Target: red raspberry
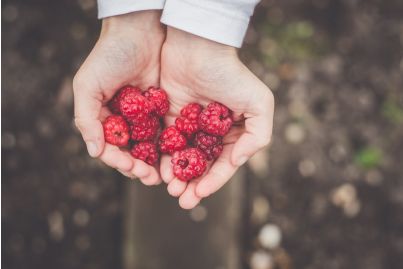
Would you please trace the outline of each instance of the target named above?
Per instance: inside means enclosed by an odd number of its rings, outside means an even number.
[[[198,132],[195,137],[194,141],[194,145],[203,152],[206,156],[207,160],[212,160],[218,158],[221,153],[222,153],[223,149],[223,143],[222,138],[223,137],[210,135],[203,132]]]
[[[139,159],[151,165],[155,164],[158,160],[159,156],[156,146],[156,145],[150,142],[141,142],[139,143],[134,145],[131,150],[130,152],[133,157],[137,159]]]
[[[232,112],[225,106],[217,102],[213,102],[208,105],[201,113],[199,116],[198,122],[201,129],[205,132],[212,135],[223,136],[227,134],[232,125],[233,120],[232,117]]]
[[[159,139],[159,147],[161,152],[164,153],[172,154],[173,152],[181,150],[185,148],[187,144],[187,141],[185,137],[177,130],[175,126],[171,126],[162,131],[162,132]]]
[[[155,116],[150,116],[145,119],[138,120],[134,119],[129,119],[129,123],[131,136],[131,139],[135,141],[147,141],[154,140],[157,136],[160,125],[159,119]]]
[[[105,121],[103,122],[104,136],[106,142],[120,147],[126,146],[130,137],[128,125],[122,116],[118,115],[112,115],[108,117],[107,117]]]
[[[151,102],[145,97],[137,90],[131,90],[129,91],[125,91],[123,94],[119,95],[119,106],[121,114],[125,117],[137,120],[144,120],[153,112],[155,108],[152,102]]]
[[[202,110],[202,106],[196,103],[191,103],[182,108],[181,113],[181,117],[179,117],[175,120],[175,124],[178,130],[182,132],[184,134],[189,138],[199,130],[198,117]]]
[[[155,108],[155,113],[159,116],[161,117],[165,115],[169,109],[169,104],[168,97],[165,91],[161,88],[150,87],[145,93],[144,91],[144,96],[151,102],[154,104]]]
[[[180,151],[175,152],[171,161],[173,165],[173,172],[176,177],[182,181],[186,181],[185,182],[198,177],[202,175],[206,169],[207,163],[205,155],[197,148],[187,148],[187,149]]]
[[[118,91],[110,101],[109,100],[108,106],[110,110],[113,114],[120,114],[119,102],[120,98],[129,92],[136,92],[140,94],[141,94],[141,90],[138,88],[128,85],[129,86],[125,86]]]

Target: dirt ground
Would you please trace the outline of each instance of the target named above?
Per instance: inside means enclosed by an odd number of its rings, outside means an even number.
[[[339,269],[393,269],[403,268],[403,2],[399,0],[382,1],[374,0],[326,0],[294,1],[262,1],[257,9],[240,55],[243,60],[273,91],[276,99],[275,125],[271,148],[254,157],[247,165],[246,209],[241,259],[245,268],[260,269],[280,268]],[[37,0],[33,1],[7,0],[2,2],[2,178],[2,265],[6,268],[122,268],[122,179],[117,173],[88,157],[80,137],[73,127],[72,118],[73,110],[71,82],[75,72],[94,44],[98,35],[100,24],[96,19],[96,5],[94,0],[62,1]]]

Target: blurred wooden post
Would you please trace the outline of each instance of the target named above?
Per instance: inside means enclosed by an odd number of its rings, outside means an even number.
[[[244,173],[241,169],[226,186],[217,193],[202,202],[202,207],[192,212],[181,209],[177,200],[167,194],[165,183],[153,188],[143,186],[138,182],[126,182],[125,187],[125,202],[123,252],[123,261],[124,269],[132,269],[136,268],[149,269],[174,268],[210,269],[221,268],[236,269],[240,268],[241,257],[242,219],[244,213],[245,187]],[[205,219],[200,221],[193,220],[198,218],[202,219],[205,212],[207,212]]]

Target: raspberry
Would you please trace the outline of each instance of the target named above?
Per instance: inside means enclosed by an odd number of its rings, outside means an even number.
[[[129,130],[128,125],[122,116],[118,115],[112,115],[108,117],[107,117],[103,124],[104,133],[105,141],[110,144],[122,147],[127,145],[130,136],[129,134]]]
[[[161,152],[171,154],[176,151],[181,150],[185,148],[187,144],[187,141],[185,137],[177,130],[175,126],[171,126],[162,131],[162,132],[159,139],[159,147]]]
[[[159,116],[161,117],[165,115],[169,109],[169,104],[168,97],[165,91],[161,88],[150,87],[145,93],[144,91],[144,96],[151,102],[154,104],[155,108],[155,113]]]
[[[179,117],[175,120],[175,124],[178,130],[182,132],[184,134],[189,138],[199,130],[198,118],[200,113],[201,113],[202,109],[201,105],[200,105],[196,103],[191,103],[181,109],[181,117]]]
[[[125,91],[123,94],[119,95],[119,108],[121,113],[124,117],[133,119],[138,120],[145,120],[151,112],[153,112],[155,108],[152,102],[150,102],[147,98],[140,94],[138,90],[132,90],[128,91]]]
[[[159,156],[156,146],[156,145],[150,142],[141,142],[139,143],[134,145],[131,150],[130,152],[133,157],[137,159],[139,159],[151,165],[155,164],[158,160]]]
[[[159,119],[155,116],[150,116],[144,119],[129,119],[129,123],[131,135],[131,139],[135,141],[145,141],[154,140],[157,136],[160,125]]]
[[[223,149],[223,143],[222,138],[223,137],[210,135],[203,132],[198,132],[195,137],[194,141],[194,145],[206,155],[207,160],[212,160],[218,158],[221,153],[222,153]]]
[[[129,85],[130,86],[125,86],[118,91],[110,101],[109,100],[108,106],[111,112],[115,114],[120,114],[119,101],[121,98],[123,96],[129,92],[136,92],[140,94],[141,94],[141,90],[140,89]]]
[[[198,177],[202,175],[206,169],[207,163],[206,158],[200,150],[196,148],[187,148],[187,149],[180,151],[175,152],[171,161],[173,165],[173,172],[176,177],[182,181],[186,181],[185,182]]]
[[[201,113],[199,116],[198,122],[201,129],[205,132],[212,135],[223,136],[228,133],[233,121],[232,116],[232,112],[225,106],[217,102],[213,102],[208,105]]]

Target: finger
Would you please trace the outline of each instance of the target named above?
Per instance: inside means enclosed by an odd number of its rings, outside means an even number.
[[[173,171],[171,161],[172,157],[168,155],[164,155],[161,157],[160,168],[160,172],[162,179],[165,183],[168,183],[172,181],[175,177],[173,173]]]
[[[180,179],[175,178],[168,184],[167,188],[168,192],[171,196],[178,197],[181,195],[182,195],[186,188],[187,184],[188,183],[178,180]]]
[[[235,144],[231,156],[232,165],[241,166],[258,151],[270,143],[272,131],[273,121],[274,99],[271,93],[267,89],[259,102],[260,105],[255,107],[253,112],[244,114],[245,118],[245,131]]]
[[[158,173],[155,168],[147,164],[141,160],[136,159],[132,159],[134,160],[134,165],[132,170],[131,171],[135,176],[139,177],[140,181],[144,184],[148,186],[152,185],[156,185],[160,183],[161,181],[160,177]]]
[[[105,145],[102,125],[99,119],[99,117],[102,105],[102,95],[99,91],[98,93],[95,85],[88,82],[84,82],[80,76],[75,78],[73,84],[74,96],[75,123],[81,134],[87,146],[88,153],[92,157],[98,157],[102,152]]]
[[[233,175],[237,171],[238,166],[234,166],[230,160],[230,155],[233,149],[233,145],[225,145],[222,153],[218,159],[214,162],[210,169],[205,176],[201,178],[199,183],[197,184],[195,192],[197,196],[202,198],[206,197],[215,192],[223,186]]]
[[[180,197],[179,200],[179,205],[184,209],[191,209],[193,208],[200,203],[201,199],[196,193],[196,187],[198,183],[198,181],[192,181],[187,185],[186,189]]]
[[[133,166],[133,161],[129,153],[121,150],[116,146],[108,144],[105,144],[104,150],[100,156],[100,159],[106,164],[121,171],[127,172],[131,170]]]

